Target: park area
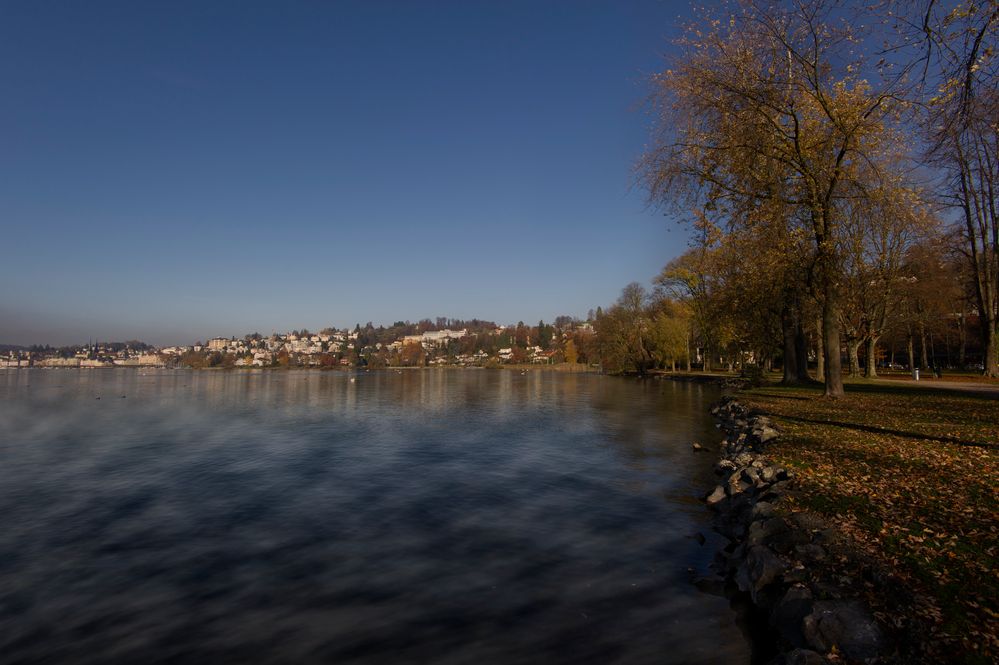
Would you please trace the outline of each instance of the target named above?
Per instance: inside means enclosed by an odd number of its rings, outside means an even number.
[[[999,566],[999,384],[938,383],[891,381],[847,381],[845,397],[834,400],[823,398],[821,387],[766,386],[744,390],[738,399],[749,407],[770,414],[784,433],[767,451],[773,461],[795,471],[797,488],[786,497],[783,509],[816,512],[846,536],[846,547],[827,562],[833,578],[862,592],[885,625],[897,627],[899,639],[920,642],[913,650],[931,662],[993,663],[999,656]]]

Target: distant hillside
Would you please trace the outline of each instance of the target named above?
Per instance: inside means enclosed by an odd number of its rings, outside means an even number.
[[[17,345],[4,344],[0,344],[0,354],[6,354],[12,351],[27,351],[28,347]]]

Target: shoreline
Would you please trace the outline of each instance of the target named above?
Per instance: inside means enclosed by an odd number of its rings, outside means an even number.
[[[715,514],[715,530],[730,542],[716,554],[715,568],[735,597],[744,598],[756,613],[758,632],[753,638],[771,665],[823,665],[838,662],[885,663],[899,662],[898,650],[876,620],[868,605],[827,570],[827,561],[853,556],[842,536],[817,516],[803,511],[788,511],[780,500],[795,488],[795,473],[772,463],[766,455],[766,445],[782,436],[766,414],[749,410],[729,395],[710,409],[724,435],[714,471],[721,481],[703,500]],[[695,451],[708,449],[696,443]]]
[[[520,373],[535,372],[548,372],[574,374],[601,374],[601,370],[582,365],[571,367],[564,365],[503,365],[494,367],[476,366],[446,365],[413,367],[414,366],[392,366],[375,368],[357,367],[328,367],[306,366],[283,367],[279,366],[257,367],[170,367],[159,365],[118,365],[96,366],[46,366],[0,367],[0,372],[10,370],[14,371],[27,370],[95,371],[110,370],[143,370],[235,372],[304,371],[356,373],[379,372],[427,371],[481,370],[496,371],[515,371]]]

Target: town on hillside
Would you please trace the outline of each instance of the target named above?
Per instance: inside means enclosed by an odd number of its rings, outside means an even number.
[[[188,345],[179,345],[157,348],[141,342],[89,342],[85,345],[54,348],[49,346],[7,347],[0,358],[0,367],[60,367],[83,368],[118,367],[263,368],[267,367],[368,368],[446,366],[496,366],[504,364],[544,364],[588,362],[593,356],[593,323],[562,315],[552,325],[540,320],[535,327],[521,323],[505,326],[481,320],[426,319],[418,323],[398,322],[390,326],[357,325],[354,329],[325,328],[315,333],[305,329],[264,336],[255,332],[241,337],[215,337]]]

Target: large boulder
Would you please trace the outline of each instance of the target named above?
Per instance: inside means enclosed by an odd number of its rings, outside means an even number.
[[[776,554],[766,547],[762,546],[753,546],[748,548],[747,554],[736,575],[736,582],[740,590],[751,594],[754,602],[759,605],[762,599],[760,592],[767,587],[780,581],[787,566]]]
[[[835,647],[848,659],[862,661],[875,658],[886,648],[886,639],[865,605],[860,600],[829,600],[814,602],[812,613],[803,619],[802,630],[803,636],[809,646],[826,653]]]
[[[813,612],[813,599],[811,591],[805,585],[797,584],[788,589],[771,613],[771,624],[778,632],[783,639],[795,647],[803,647],[807,644],[803,632],[803,620]]]
[[[749,527],[748,533],[747,542],[750,547],[767,544],[773,540],[775,536],[785,533],[789,529],[786,523],[781,517],[773,517],[773,518],[752,522]]]

